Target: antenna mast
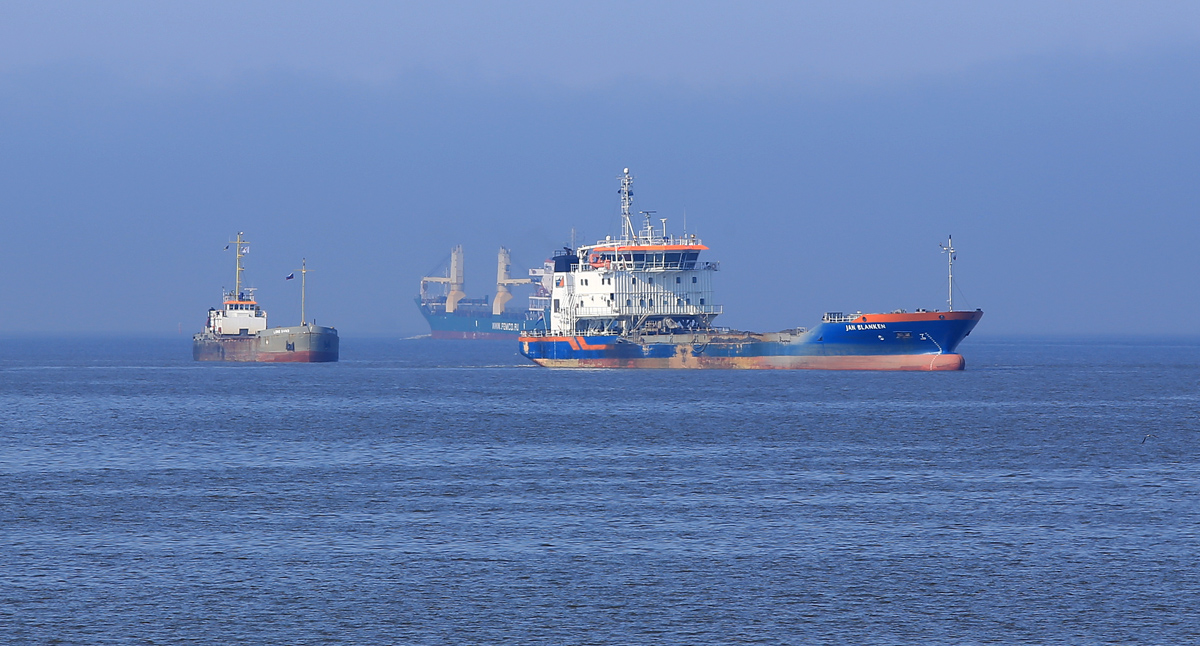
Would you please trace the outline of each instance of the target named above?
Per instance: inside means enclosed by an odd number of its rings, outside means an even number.
[[[243,248],[244,243],[248,245],[248,241],[241,239],[245,232],[238,232],[237,239],[230,243],[235,245],[236,268],[235,279],[235,290],[234,295],[236,300],[242,300],[241,274],[244,270],[242,259],[245,253],[248,253],[248,246]]]
[[[631,189],[634,177],[630,173],[628,167],[623,170],[623,175],[618,177],[621,182],[621,187],[619,191],[621,199],[623,237],[626,241],[635,239],[635,232],[631,220],[630,210],[633,200],[633,193]]]
[[[949,311],[953,311],[953,264],[956,257],[955,251],[952,245],[952,236],[948,236],[948,242],[944,245],[939,245],[942,249],[943,253],[947,254],[948,262],[948,297]]]

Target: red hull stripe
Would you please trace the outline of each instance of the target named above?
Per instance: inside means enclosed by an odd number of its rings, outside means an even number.
[[[690,357],[650,358],[542,359],[533,359],[540,365],[553,368],[632,368],[657,369],[793,369],[838,370],[913,371],[931,371],[964,370],[966,361],[960,354],[917,354],[913,355],[840,356],[781,356],[759,357]]]
[[[297,351],[293,352],[271,353],[258,353],[256,360],[258,362],[334,362],[338,361],[338,354],[333,352],[313,351]]]

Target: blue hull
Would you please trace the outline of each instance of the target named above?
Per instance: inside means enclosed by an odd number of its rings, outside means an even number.
[[[430,326],[432,338],[451,339],[516,339],[522,334],[545,328],[545,322],[539,318],[533,318],[525,311],[516,312],[506,311],[498,316],[492,314],[490,306],[473,304],[462,307],[457,312],[447,313],[440,307],[436,309],[417,298],[417,305]]]
[[[846,321],[821,323],[812,330],[766,334],[740,332],[629,336],[548,336],[524,335],[519,339],[522,354],[540,365],[551,367],[702,368],[782,368],[896,370],[956,370],[965,367],[965,360],[954,351],[982,317],[982,312],[964,312],[862,315]]]

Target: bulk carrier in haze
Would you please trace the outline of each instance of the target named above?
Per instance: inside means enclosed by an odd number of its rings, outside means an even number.
[[[429,276],[422,278],[417,305],[430,326],[432,337],[440,339],[516,339],[520,333],[546,327],[544,318],[550,302],[549,293],[545,288],[543,277],[550,271],[550,264],[529,270],[529,278],[511,278],[510,273],[511,259],[509,250],[501,246],[498,255],[496,290],[495,298],[490,303],[487,297],[472,299],[466,297],[464,290],[464,257],[462,245],[458,245],[452,251],[446,276]],[[535,291],[530,295],[528,308],[523,310],[510,310],[505,307],[513,298],[510,287],[531,284]],[[441,285],[440,290],[430,285]]]
[[[336,328],[315,326],[305,319],[306,262],[302,262],[301,275],[301,325],[292,327],[267,328],[267,313],[259,306],[254,297],[255,288],[242,286],[243,258],[248,251],[248,243],[240,231],[236,240],[229,243],[235,247],[236,266],[235,287],[232,292],[223,292],[223,305],[221,309],[210,308],[204,330],[193,337],[193,358],[197,361],[263,362],[333,362],[339,359],[339,337]]]
[[[633,178],[626,168],[620,179],[622,230],[620,238],[607,237],[595,244],[566,249],[554,256],[552,269],[545,278],[550,300],[547,328],[523,332],[519,338],[520,353],[540,365],[550,367],[611,368],[728,368],[891,370],[962,370],[966,360],[954,351],[982,317],[983,312],[953,310],[953,246],[947,243],[950,298],[948,311],[901,310],[885,313],[826,313],[815,326],[772,333],[745,332],[714,327],[712,322],[723,310],[713,299],[712,277],[720,265],[699,259],[708,248],[695,236],[672,237],[667,232],[665,218],[660,229],[654,226],[647,211],[644,226],[635,230],[631,216]]]

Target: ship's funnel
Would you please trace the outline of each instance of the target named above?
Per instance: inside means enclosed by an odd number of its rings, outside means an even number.
[[[448,285],[449,289],[446,300],[445,309],[446,313],[453,313],[457,308],[457,303],[466,296],[463,290],[464,284],[463,257],[464,257],[462,245],[458,245],[452,249],[449,276],[447,277],[438,276],[422,278],[422,290],[424,294],[425,283],[442,283]]]
[[[528,284],[532,283],[533,279],[516,279],[510,278],[511,257],[508,249],[501,247],[498,256],[497,281],[497,291],[493,303],[493,315],[498,316],[503,313],[506,303],[514,298],[509,289],[510,285]]]

